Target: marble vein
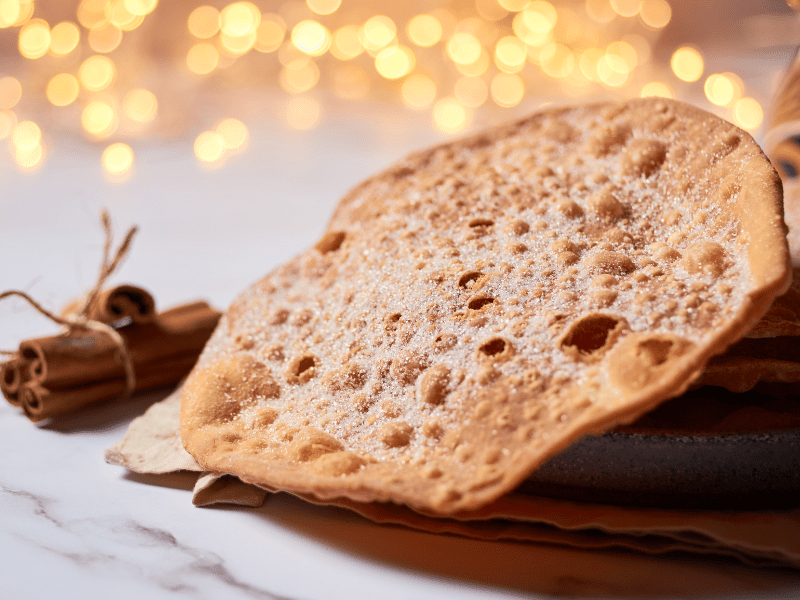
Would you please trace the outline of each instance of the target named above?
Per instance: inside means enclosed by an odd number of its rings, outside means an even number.
[[[271,600],[300,600],[295,597],[280,595],[260,586],[249,583],[237,577],[218,554],[182,542],[167,530],[146,525],[120,515],[99,514],[91,518],[66,519],[59,516],[59,503],[57,499],[13,488],[0,483],[0,505],[6,517],[0,525],[14,537],[72,563],[76,567],[104,577],[126,578],[137,581],[146,581],[165,591],[198,598],[211,598],[236,592],[235,596]]]

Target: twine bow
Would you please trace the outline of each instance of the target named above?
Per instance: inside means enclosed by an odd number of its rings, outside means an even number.
[[[125,370],[126,379],[125,396],[129,396],[135,389],[136,377],[132,358],[124,338],[111,325],[89,318],[89,312],[109,277],[115,272],[129,252],[133,238],[138,230],[137,226],[132,226],[112,256],[113,236],[112,223],[107,211],[104,208],[100,216],[105,235],[105,241],[103,258],[97,282],[78,304],[79,309],[59,316],[48,310],[28,294],[19,290],[10,290],[0,293],[0,300],[14,296],[20,297],[41,314],[57,324],[67,328],[68,332],[93,330],[108,335],[117,347],[119,359]],[[3,354],[16,354],[16,352],[3,350]]]

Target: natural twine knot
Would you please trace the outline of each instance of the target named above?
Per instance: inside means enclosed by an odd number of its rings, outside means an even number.
[[[104,208],[100,216],[105,235],[105,243],[102,263],[98,279],[95,285],[77,305],[80,309],[60,316],[48,310],[24,291],[10,290],[0,293],[0,300],[14,296],[21,297],[40,313],[52,321],[67,328],[67,332],[92,330],[108,335],[117,347],[118,357],[124,368],[126,377],[125,397],[129,396],[135,389],[136,379],[133,361],[124,338],[111,325],[88,318],[91,307],[96,300],[108,278],[116,271],[128,253],[134,236],[138,230],[137,226],[132,226],[111,259],[113,235],[111,219]],[[3,350],[2,354],[16,354],[16,352]]]

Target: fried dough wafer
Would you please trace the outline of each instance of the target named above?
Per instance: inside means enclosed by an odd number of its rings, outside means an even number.
[[[181,435],[185,447],[205,469],[232,474],[263,487],[313,495],[323,500],[394,501],[439,516],[482,506],[516,487],[537,465],[581,436],[628,422],[688,388],[707,361],[749,331],[788,284],[788,258],[778,176],[750,136],[726,122],[693,107],[659,98],[544,111],[517,123],[411,155],[392,168],[358,186],[341,201],[321,241],[244,292],[231,306],[183,389]]]

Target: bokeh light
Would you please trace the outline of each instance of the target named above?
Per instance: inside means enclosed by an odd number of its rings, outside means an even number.
[[[81,121],[83,129],[88,133],[97,138],[106,138],[115,132],[118,122],[116,112],[108,102],[98,100],[88,103],[82,112]]]
[[[327,28],[318,22],[313,20],[303,20],[292,29],[291,38],[293,45],[303,52],[311,56],[320,56],[328,50],[331,44],[331,35]]]
[[[116,68],[114,63],[109,57],[102,55],[95,55],[86,59],[80,66],[78,72],[78,78],[82,86],[89,91],[100,91],[105,89],[111,85],[116,73]]]
[[[445,97],[436,102],[433,109],[433,117],[436,128],[445,133],[454,134],[461,131],[467,126],[469,118],[469,114],[467,110],[456,98],[450,97]]]
[[[18,46],[20,52],[25,58],[34,59],[40,58],[46,54],[50,46],[51,40],[51,35],[49,26],[46,21],[39,19],[32,19],[23,26],[19,31]]]
[[[320,15],[328,15],[334,13],[340,6],[342,0],[306,0],[306,3],[310,10]]]
[[[443,32],[441,23],[433,16],[429,14],[422,14],[414,17],[410,20],[407,26],[406,31],[409,38],[415,45],[422,47],[429,47],[433,46],[441,40]]]
[[[245,124],[240,120],[233,118],[229,118],[220,122],[216,129],[216,133],[221,137],[223,145],[226,150],[239,149],[245,144],[248,138],[248,130]]]
[[[191,47],[187,54],[186,63],[190,71],[199,75],[205,75],[213,71],[218,65],[220,56],[216,47],[209,43],[205,42],[200,42]]]
[[[420,109],[428,107],[435,99],[437,90],[435,82],[429,77],[423,74],[413,74],[405,79],[402,86],[402,95],[405,105],[415,109]]]
[[[77,79],[74,75],[66,73],[62,73],[54,76],[48,83],[46,89],[46,96],[51,103],[56,106],[67,106],[76,100],[80,91],[80,87]]]
[[[702,76],[704,68],[704,63],[703,58],[699,51],[689,46],[685,46],[680,48],[673,53],[671,60],[671,67],[675,75],[680,79],[686,82],[692,82],[696,81]]]
[[[158,103],[157,98],[153,92],[142,88],[138,88],[128,92],[123,99],[122,104],[122,109],[125,115],[134,121],[141,123],[146,123],[152,121],[156,116],[158,109]]]
[[[473,34],[465,32],[459,32],[452,36],[447,43],[447,52],[449,56],[456,64],[463,65],[471,64],[477,61],[481,55],[482,47],[480,41]]]
[[[704,87],[704,91],[707,98],[710,102],[718,106],[728,106],[736,99],[736,88],[732,80],[724,74],[712,74],[705,80]]]
[[[17,105],[22,96],[22,87],[19,81],[15,78],[11,76],[8,76],[0,78],[0,109],[10,109]]]
[[[755,130],[761,125],[764,115],[763,110],[759,102],[754,99],[749,97],[745,97],[737,101],[733,108],[733,114],[735,122],[738,126],[746,130]]]
[[[35,123],[31,121],[23,121],[16,126],[11,135],[11,141],[14,147],[25,152],[31,150],[41,144],[42,135],[40,127]]]
[[[66,55],[73,51],[77,46],[80,40],[80,31],[77,25],[71,22],[66,21],[57,24],[51,29],[50,36],[50,51],[57,55]]]
[[[508,107],[513,107],[520,103],[524,95],[525,88],[522,80],[517,74],[498,73],[492,80],[490,88],[492,98],[499,106]]]
[[[130,175],[134,160],[134,154],[132,149],[128,144],[118,142],[110,145],[104,149],[101,158],[102,165],[105,171],[113,180],[118,181],[125,179]]]
[[[191,34],[200,39],[207,39],[211,38],[218,33],[219,29],[220,15],[219,11],[213,6],[204,5],[196,8],[190,13],[188,20],[188,28]]]
[[[387,79],[398,79],[403,77],[412,71],[415,66],[415,56],[411,49],[407,47],[398,45],[385,48],[379,52],[375,59],[375,67],[379,74]]]
[[[609,0],[611,7],[619,16],[626,17],[633,17],[639,14],[642,4],[642,0]]]
[[[333,56],[340,60],[350,60],[358,56],[363,53],[364,49],[359,39],[359,28],[353,25],[348,25],[337,30],[333,35],[332,45],[330,50]]]
[[[661,82],[651,82],[643,86],[640,95],[642,97],[652,97],[650,96],[669,98],[674,98],[674,94],[670,88],[665,84]]]
[[[654,29],[660,29],[666,26],[670,22],[672,15],[672,10],[669,3],[665,0],[642,0],[640,12],[640,17],[646,25]]]
[[[224,141],[221,135],[215,131],[205,131],[199,135],[195,140],[194,147],[195,156],[201,161],[207,163],[211,163],[221,159],[225,151]]]
[[[254,47],[257,51],[264,53],[269,53],[278,50],[283,42],[286,30],[286,23],[279,15],[267,13],[262,15],[262,19],[256,31],[256,39]]]

